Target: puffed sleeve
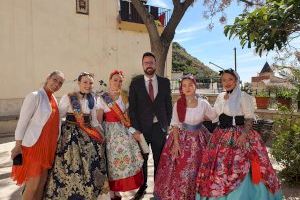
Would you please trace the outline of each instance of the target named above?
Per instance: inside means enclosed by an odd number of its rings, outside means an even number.
[[[24,135],[27,127],[38,105],[38,93],[36,92],[32,92],[26,96],[23,102],[20,113],[19,118],[15,132],[15,140],[23,140]]]
[[[97,108],[96,109],[106,110],[107,108],[107,106],[102,97],[97,97],[97,102],[96,100],[97,104],[96,102]]]
[[[182,123],[179,121],[177,110],[177,102],[176,102],[173,107],[173,109],[171,121],[170,125],[173,126],[177,126],[175,127],[181,128]]]
[[[245,118],[251,119],[255,119],[255,115],[254,111],[255,111],[254,105],[254,101],[252,96],[244,92],[242,92],[241,99],[242,111],[243,113]]]
[[[66,115],[66,114],[68,111],[71,105],[70,104],[69,96],[67,95],[63,95],[61,99],[60,98],[59,107],[60,118],[64,118]]]
[[[224,107],[223,103],[222,98],[224,98],[224,94],[222,93],[220,93],[217,97],[213,107],[216,112],[217,116],[214,120],[211,121],[214,123],[215,123],[219,121],[219,120],[218,116],[223,113],[223,105]]]
[[[204,108],[205,113],[204,113],[206,117],[207,117],[211,120],[216,120],[216,119],[218,116],[215,110],[209,103],[207,100],[202,99],[201,101]]]

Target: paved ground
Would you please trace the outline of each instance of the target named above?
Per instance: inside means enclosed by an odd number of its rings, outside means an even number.
[[[12,162],[10,158],[10,151],[13,147],[14,146],[14,142],[9,142],[13,140],[13,139],[12,135],[8,135],[5,137],[0,137],[0,200],[21,200],[21,195],[20,195],[22,188],[19,187],[14,184],[10,178],[10,174]],[[149,168],[149,172],[148,185],[147,192],[144,197],[143,199],[148,200],[154,199],[152,194],[153,190],[153,169],[154,169],[152,160],[152,156],[148,158],[150,162],[148,164]],[[134,191],[130,192],[122,193],[122,199],[127,200],[131,199],[134,195],[136,191]]]
[[[0,137],[0,200],[20,200],[21,198],[20,193],[21,189],[12,182],[10,178],[10,173],[12,162],[10,159],[10,152],[15,142],[9,142],[13,140],[13,135],[9,134],[4,137]],[[300,200],[300,187],[290,187],[283,184],[283,191],[287,200]],[[143,199],[148,200],[152,200],[154,199],[152,194],[153,190],[153,162],[150,162],[149,163],[149,175],[147,193]],[[131,191],[133,192],[122,193],[123,198],[121,199],[127,200],[131,199],[135,193],[135,191]],[[281,168],[272,158],[271,160],[273,165],[276,170],[280,170]],[[150,161],[153,159],[149,158]]]

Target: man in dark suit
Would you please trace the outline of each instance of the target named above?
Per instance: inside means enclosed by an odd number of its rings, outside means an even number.
[[[143,54],[142,63],[144,75],[140,75],[134,78],[130,84],[129,97],[129,113],[132,125],[138,132],[143,133],[148,145],[151,145],[154,163],[154,173],[155,175],[161,152],[165,143],[168,127],[170,123],[172,114],[172,106],[170,84],[169,79],[158,76],[155,74],[156,66],[156,59],[153,53],[147,52]],[[141,186],[136,194],[134,199],[140,199],[145,193],[147,186],[147,166],[148,154],[143,154],[144,160],[143,168],[144,178],[144,184]]]

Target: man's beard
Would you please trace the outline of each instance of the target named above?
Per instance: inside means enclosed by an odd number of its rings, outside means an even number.
[[[145,74],[148,75],[152,76],[155,72],[155,69],[151,67],[148,67],[148,69],[147,67],[145,71],[144,69]]]

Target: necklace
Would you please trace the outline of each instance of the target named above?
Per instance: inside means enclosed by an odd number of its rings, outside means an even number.
[[[115,101],[119,98],[119,94],[117,91],[117,93],[110,91],[109,94],[113,101]]]
[[[189,103],[190,104],[191,103],[196,99],[195,96],[194,96],[190,98],[186,98],[188,104]]]

